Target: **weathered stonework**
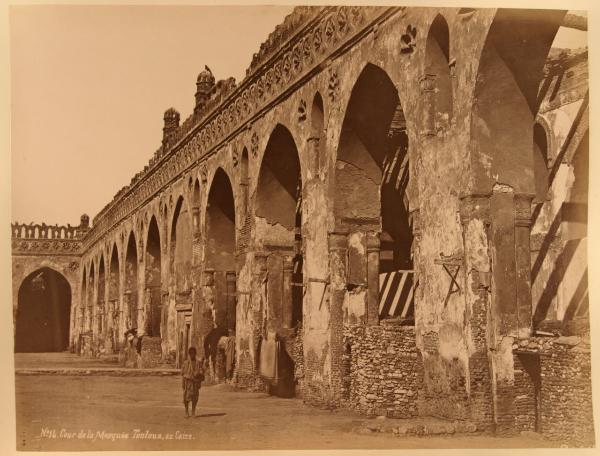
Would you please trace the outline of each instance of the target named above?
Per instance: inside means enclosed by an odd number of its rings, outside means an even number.
[[[15,310],[21,281],[43,264],[63,272],[72,286],[70,338],[73,349],[87,355],[122,350],[128,328],[143,332],[142,364],[182,363],[188,346],[196,346],[203,357],[208,334],[236,334],[235,384],[243,389],[267,391],[260,369],[261,341],[275,333],[292,365],[292,390],[308,404],[323,407],[349,407],[366,414],[405,417],[424,415],[475,423],[478,429],[507,433],[539,429],[553,438],[568,439],[580,423],[592,423],[581,404],[588,401],[589,379],[584,371],[573,373],[581,387],[571,397],[557,374],[559,368],[577,369],[559,347],[540,358],[541,388],[527,380],[539,366],[512,346],[551,326],[564,334],[586,332],[587,321],[587,50],[559,53],[549,47],[565,16],[565,11],[384,7],[300,7],[269,36],[239,85],[231,79],[216,82],[208,67],[197,76],[194,113],[182,122],[174,108],[165,112],[162,144],[147,164],[94,219],[91,230],[84,223],[64,239],[40,239],[25,226],[13,226],[13,290]],[[387,290],[382,287],[384,274],[392,274]],[[583,439],[591,428],[580,425]],[[563,405],[570,397],[577,408]]]
[[[423,380],[423,366],[421,356],[415,345],[414,327],[387,323],[380,326],[366,326],[362,325],[347,327],[345,331],[345,348],[344,361],[346,365],[345,382],[342,392],[345,404],[351,408],[370,416],[384,416],[398,418],[408,418],[417,416],[417,399]]]

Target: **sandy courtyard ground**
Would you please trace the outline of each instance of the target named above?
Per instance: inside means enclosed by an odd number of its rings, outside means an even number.
[[[173,376],[155,377],[70,376],[58,375],[16,375],[17,449],[22,450],[168,450],[316,449],[460,448],[518,448],[551,446],[550,442],[523,437],[499,438],[483,435],[470,435],[411,437],[397,437],[392,434],[361,435],[352,430],[365,421],[364,417],[345,412],[332,412],[305,406],[300,400],[275,398],[265,394],[234,391],[227,385],[208,386],[202,389],[197,418],[186,419],[181,401],[181,379]]]

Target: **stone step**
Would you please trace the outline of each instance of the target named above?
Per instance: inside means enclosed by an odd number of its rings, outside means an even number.
[[[180,370],[171,368],[163,369],[140,369],[117,367],[66,367],[54,368],[49,367],[45,368],[19,368],[15,369],[15,375],[57,375],[80,376],[89,376],[91,375],[102,376],[173,376],[182,374]]]

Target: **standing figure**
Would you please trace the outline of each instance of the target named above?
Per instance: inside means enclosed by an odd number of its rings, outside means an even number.
[[[190,418],[189,409],[189,403],[192,402],[192,416],[195,416],[196,405],[197,405],[201,383],[204,379],[204,371],[201,362],[196,359],[196,351],[195,347],[190,347],[188,351],[189,356],[185,361],[182,368],[182,378],[183,398],[186,414],[186,418]]]

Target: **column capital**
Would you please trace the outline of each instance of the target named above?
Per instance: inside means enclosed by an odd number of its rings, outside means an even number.
[[[514,196],[515,210],[515,226],[530,227],[531,225],[531,206],[534,195],[530,194],[520,193],[516,193]]]

